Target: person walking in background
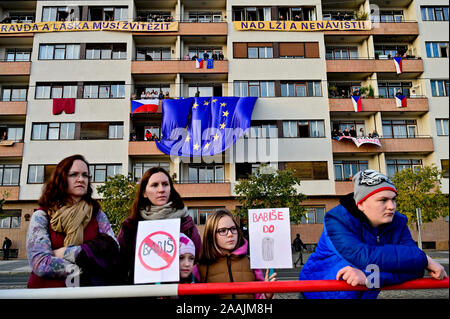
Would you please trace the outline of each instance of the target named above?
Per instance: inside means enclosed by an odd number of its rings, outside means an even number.
[[[80,274],[80,286],[112,285],[117,283],[119,247],[106,214],[102,211],[99,202],[91,197],[93,192],[90,180],[88,163],[82,155],[74,155],[64,159],[58,163],[51,176],[45,185],[41,196],[38,201],[39,209],[32,214],[27,234],[26,245],[28,260],[32,270],[28,283],[28,288],[65,287],[67,277],[72,274]]]
[[[295,252],[299,252],[297,253],[299,254],[297,259],[294,263],[294,267],[298,267],[296,266],[298,262],[299,261],[300,261],[300,265],[304,265],[303,260],[302,253],[302,249],[308,250],[305,244],[302,241],[300,237],[300,234],[297,233],[292,245],[293,245]]]
[[[269,277],[269,269],[264,276],[261,269],[250,269],[250,260],[247,255],[248,249],[248,242],[244,237],[231,212],[226,209],[221,208],[208,216],[203,235],[203,243],[198,268],[200,278],[202,283],[236,282],[263,281],[276,281],[276,272]],[[259,299],[263,298],[270,299],[273,297],[273,293],[266,293],[264,294],[241,294],[235,295],[223,294],[218,297],[222,299]]]
[[[119,232],[118,239],[121,248],[120,253],[120,261],[125,283],[130,284],[134,284],[134,272],[137,230],[139,221],[181,218],[180,232],[183,233],[193,241],[197,252],[201,250],[201,239],[197,228],[178,192],[175,190],[172,179],[167,171],[161,167],[153,167],[146,171],[142,177],[132,205],[130,216],[125,219]]]
[[[392,285],[423,277],[425,269],[429,270],[431,276],[438,280],[448,277],[443,267],[420,250],[414,241],[408,228],[408,222],[405,216],[396,211],[396,201],[397,191],[391,180],[386,176],[374,170],[369,170],[359,172],[353,177],[354,191],[341,199],[340,204],[325,214],[322,234],[320,238],[315,251],[308,259],[299,276],[299,280],[344,280],[351,286],[368,285],[370,278],[377,278],[370,288],[378,288],[388,285]],[[381,290],[371,289],[366,291],[305,292],[304,296],[308,299],[376,299]],[[374,272],[370,269],[373,265],[377,267]]]
[[[3,255],[3,260],[8,260],[9,258],[9,252],[11,245],[12,247],[12,242],[9,238],[5,236],[5,237],[4,241],[2,245]]]

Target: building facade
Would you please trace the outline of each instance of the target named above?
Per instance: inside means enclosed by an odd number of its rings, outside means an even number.
[[[448,161],[449,78],[448,69],[448,2],[441,0],[354,1],[344,2],[311,0],[305,1],[214,1],[171,0],[165,1],[124,0],[107,2],[108,1],[0,1],[0,134],[6,136],[0,147],[0,191],[7,200],[0,215],[0,238],[10,237],[20,259],[26,257],[25,238],[29,220],[35,209],[45,180],[62,158],[77,153],[83,154],[89,162],[94,187],[103,183],[109,175],[130,173],[137,181],[145,170],[153,166],[164,166],[176,180],[176,187],[201,231],[209,212],[219,207],[239,208],[233,186],[263,163],[278,169],[292,168],[302,180],[299,190],[308,197],[303,204],[309,209],[303,224],[291,226],[291,236],[301,232],[304,243],[314,245],[321,234],[324,214],[338,203],[340,197],[352,191],[351,176],[361,169],[372,168],[391,176],[400,169],[434,164],[447,173],[442,181],[442,192],[449,194]],[[147,91],[153,99],[161,92],[171,98],[202,96],[257,96],[250,131],[236,143],[234,150],[225,152],[214,162],[205,159],[185,160],[160,153],[154,141],[146,140],[145,131],[149,130],[154,137],[160,137],[162,116],[161,101],[157,113],[130,113],[130,100],[144,98]],[[440,219],[423,226],[422,238],[429,248],[448,249],[448,220]],[[357,137],[367,137],[376,130],[378,146],[367,142],[358,147],[350,140],[332,140],[333,130],[347,131],[354,127]],[[75,99],[74,111],[55,114],[55,98]],[[105,21],[111,29],[123,22],[121,31],[83,29],[83,22]],[[197,68],[194,59],[205,54],[214,59],[214,68]],[[361,111],[356,113],[351,99],[358,91],[362,102]],[[21,27],[44,22],[54,31]],[[397,107],[396,94],[406,97],[407,107]],[[135,21],[152,23],[153,29],[138,29]],[[393,57],[402,56],[402,71],[398,74]],[[371,21],[370,28],[358,28],[356,21]],[[78,31],[68,29],[70,22],[80,22]],[[327,23],[343,22],[340,29],[327,27]],[[306,22],[324,22],[320,25],[309,26]],[[417,233],[412,225],[414,239]]]

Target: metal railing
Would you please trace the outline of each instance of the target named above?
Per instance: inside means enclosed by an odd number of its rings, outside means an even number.
[[[341,291],[366,291],[370,289],[365,286],[351,286],[344,281],[332,280],[309,280],[305,281],[287,281],[265,282],[261,281],[253,282],[213,283],[181,284],[143,285],[113,286],[80,287],[62,288],[22,289],[12,289],[0,290],[0,299],[90,299],[113,298],[151,297],[164,296],[201,295],[232,294],[277,293],[306,292]],[[379,289],[381,290],[400,290],[423,289],[449,289],[449,277],[442,280],[437,280],[430,278],[423,278],[410,281],[398,285],[386,286]]]

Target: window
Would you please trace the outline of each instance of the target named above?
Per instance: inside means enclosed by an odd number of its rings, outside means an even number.
[[[37,83],[35,93],[35,99],[40,99],[61,98],[77,98],[77,93],[78,87],[76,83]]]
[[[20,87],[14,88],[10,88],[4,87],[2,93],[2,101],[12,101],[10,102],[19,101],[26,101],[27,99],[27,88],[18,88]]]
[[[234,90],[235,96],[246,97],[244,96],[263,97],[275,97],[275,88],[274,81],[234,81]]]
[[[248,49],[248,58],[262,59],[265,58],[273,58],[273,50],[272,46],[249,46]]]
[[[46,182],[56,167],[56,165],[29,165],[28,168],[28,178],[27,183],[30,184],[41,184]]]
[[[191,183],[224,183],[224,165],[189,165],[188,170],[189,177],[188,182]]]
[[[123,124],[110,124],[109,127],[109,131],[108,138],[111,139],[123,139]]]
[[[30,61],[31,53],[31,49],[7,49],[6,54],[6,62],[19,62]]]
[[[70,13],[68,7],[43,7],[42,16],[41,22],[58,21],[67,21],[70,15],[75,13],[75,12]],[[77,10],[76,15],[80,14],[79,13],[79,11],[77,7],[76,12]],[[73,7],[70,8],[73,9]]]
[[[164,168],[167,172],[170,172],[170,163],[168,162],[141,162],[139,163],[134,163],[133,168],[133,178],[136,182],[140,180],[145,172],[149,169],[153,167],[160,167]]]
[[[92,182],[102,183],[106,181],[107,177],[109,177],[113,176],[117,174],[121,174],[122,166],[121,164],[96,164],[94,165],[90,165],[89,168],[90,173],[92,180]]]
[[[349,59],[357,59],[358,57],[358,51],[357,47],[329,47],[327,48],[326,49],[326,59],[334,60]]]
[[[20,228],[21,212],[20,210],[7,210],[5,209],[0,212],[0,229],[9,228]]]
[[[362,160],[358,160],[356,161],[334,161],[335,182],[336,181],[348,181],[352,180],[352,178],[357,172],[362,171],[368,169],[368,161]]]
[[[318,161],[314,162],[289,162],[285,163],[285,169],[291,169],[294,173],[298,177],[302,180],[328,180],[328,165],[326,161]]]
[[[421,6],[421,10],[422,20],[425,21],[449,21],[449,7],[447,6],[439,7],[435,7]]]
[[[325,212],[325,207],[307,207],[305,216],[301,218],[301,223],[310,224],[314,224],[323,223]]]
[[[7,136],[8,140],[18,142],[23,142],[23,133],[24,127],[8,127],[7,130]]]
[[[308,81],[306,82],[281,82],[281,96],[284,97],[292,96],[303,97],[322,96],[321,87],[321,81]]]
[[[420,160],[410,160],[399,159],[395,160],[388,160],[386,161],[387,165],[387,171],[388,177],[393,177],[395,173],[407,168],[411,168],[415,170],[421,168],[422,166],[422,161]]]
[[[417,129],[416,124],[416,120],[382,120],[383,130],[383,138],[415,138]]]
[[[432,93],[432,96],[436,97],[441,96],[449,96],[449,80],[430,80]]]
[[[20,165],[12,164],[0,164],[0,185],[3,186],[15,186],[19,185],[20,170],[21,166]]]
[[[379,92],[379,96],[385,98],[395,98],[397,92],[399,91],[405,96],[410,97],[410,91],[412,87],[412,82],[379,82],[378,84]]]
[[[89,99],[104,98],[125,98],[125,85],[122,83],[113,83],[115,84],[107,83],[103,83],[93,84],[95,83],[90,84],[84,84],[83,93],[83,98]]]
[[[194,222],[194,224],[198,225],[202,225],[206,224],[206,220],[211,213],[220,208],[225,208],[223,207],[189,207],[188,210],[189,214],[192,218]]]
[[[189,14],[188,21],[191,22],[211,23],[212,22],[221,22],[222,18],[221,16],[221,12],[204,12],[190,11]]]
[[[298,137],[302,138],[307,137],[311,137],[316,138],[325,137],[324,128],[324,120],[310,121],[306,121],[283,121],[283,137]]]
[[[246,137],[255,138],[274,138],[278,137],[278,129],[276,125],[277,124],[255,124],[250,127],[249,134],[246,135]]]
[[[449,119],[436,119],[436,125],[437,135],[440,136],[447,136],[449,135],[448,130]]]
[[[88,20],[89,21],[127,21],[128,19],[128,8],[126,7],[89,7]]]
[[[73,140],[75,136],[75,123],[34,123],[32,127],[32,140]]]
[[[86,59],[91,60],[100,59],[104,60],[119,59],[126,59],[126,43],[108,44],[96,44],[88,43],[86,46]]]
[[[448,42],[426,42],[426,49],[427,57],[430,58],[448,58],[449,56],[449,47]]]
[[[441,159],[441,168],[443,172],[443,177],[445,178],[449,178],[449,160],[447,159]]]

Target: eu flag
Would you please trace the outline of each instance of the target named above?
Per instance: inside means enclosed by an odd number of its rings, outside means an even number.
[[[162,109],[163,113],[161,132],[161,139],[155,143],[159,150],[165,154],[185,157],[206,156],[211,156],[223,152],[235,143],[250,127],[251,117],[257,97],[197,97],[177,100],[167,99],[163,101]]]

